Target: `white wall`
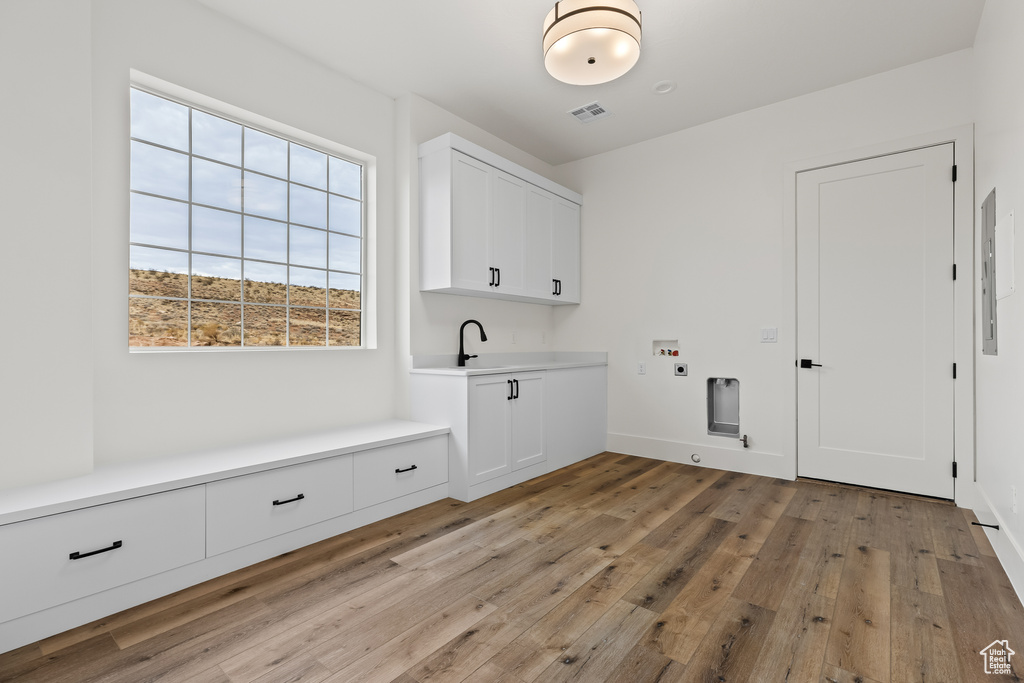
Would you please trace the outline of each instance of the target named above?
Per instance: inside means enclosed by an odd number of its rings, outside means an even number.
[[[92,20],[93,164],[95,214],[93,288],[95,399],[95,459],[98,464],[190,451],[390,417],[394,414],[394,240],[393,101],[231,22],[191,0],[95,0]],[[126,339],[127,313],[129,69],[135,70],[375,156],[377,185],[376,279],[378,284],[378,348],[374,350],[306,350],[205,353],[128,354]],[[72,232],[78,227],[70,220],[62,228]]]
[[[1001,524],[1001,532],[990,535],[1019,594],[1024,594],[1024,458],[1017,428],[1024,413],[1024,296],[1021,292],[1021,265],[1024,261],[1024,142],[1024,60],[1024,5],[1016,0],[987,0],[975,44],[977,96],[976,125],[976,206],[995,188],[997,213],[1000,218],[1013,209],[1018,227],[1015,253],[1017,292],[997,302],[998,328],[998,356],[981,355],[980,320],[978,325],[977,360],[977,482],[996,517],[982,520]],[[1011,491],[1014,486],[1017,492],[1017,512],[1012,510]],[[1008,275],[997,270],[997,278]],[[980,209],[976,219],[980,228]]]
[[[3,95],[0,119],[0,205],[3,209],[3,245],[0,251],[0,301],[4,319],[0,329],[0,434],[0,489],[87,472],[92,468],[93,433],[91,275],[91,58],[89,4],[39,0],[31,2],[0,2],[0,79]]]
[[[967,50],[752,111],[560,167],[568,184],[583,193],[583,305],[554,310],[557,349],[609,351],[609,449],[686,461],[692,452],[702,455],[704,465],[786,477],[795,476],[794,292],[786,288],[792,277],[792,248],[784,238],[784,168],[792,162],[896,140],[971,122],[971,50]],[[735,439],[706,435],[706,383],[707,377],[738,377],[741,387],[741,431],[749,435],[751,448],[745,451]],[[679,339],[680,358],[651,357],[652,340]],[[761,327],[778,327],[778,344],[760,344]],[[673,360],[689,363],[688,378],[673,377]],[[647,375],[636,374],[639,361],[647,362]]]

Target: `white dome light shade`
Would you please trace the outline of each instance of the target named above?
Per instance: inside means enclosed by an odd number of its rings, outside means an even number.
[[[629,71],[639,59],[641,35],[641,13],[634,0],[560,0],[544,21],[543,47],[545,67],[552,76],[563,82],[575,85],[594,85],[614,80]]]

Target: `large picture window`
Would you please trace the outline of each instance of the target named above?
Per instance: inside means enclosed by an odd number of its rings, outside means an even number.
[[[129,306],[129,347],[361,347],[364,237],[363,165],[134,87],[131,91],[131,141]]]

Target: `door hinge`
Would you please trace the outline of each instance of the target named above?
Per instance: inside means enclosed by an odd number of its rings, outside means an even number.
[[[952,182],[956,183],[957,179],[957,166],[953,164],[952,169]]]
[[[955,281],[957,278],[957,268],[956,264],[953,264],[953,280]]]
[[[957,377],[957,365],[955,362],[953,365],[953,378],[956,379]]]
[[[957,463],[954,461],[952,464],[952,476],[953,478],[957,478]]]

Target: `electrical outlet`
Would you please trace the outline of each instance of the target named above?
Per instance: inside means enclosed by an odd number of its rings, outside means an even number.
[[[646,375],[646,370],[647,370],[645,362],[638,362],[637,371],[637,375]]]

